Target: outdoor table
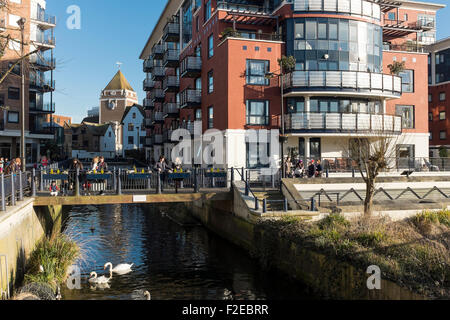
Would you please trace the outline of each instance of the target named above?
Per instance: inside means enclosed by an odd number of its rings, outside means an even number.
[[[168,176],[169,179],[175,180],[175,192],[178,193],[178,183],[185,179],[189,178],[190,177],[190,173],[188,172],[184,172],[182,173],[169,173]]]

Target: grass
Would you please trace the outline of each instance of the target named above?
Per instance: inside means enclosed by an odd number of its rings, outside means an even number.
[[[42,283],[50,285],[55,290],[59,284],[63,283],[66,279],[68,269],[80,255],[80,250],[77,244],[66,235],[59,233],[50,238],[44,237],[37,245],[35,249],[32,253],[28,265],[28,271],[25,276],[25,283]],[[39,270],[41,265],[43,267],[43,271]]]
[[[391,221],[387,218],[378,218],[368,219],[361,218],[349,220],[338,214],[331,214],[319,221],[313,222],[286,219],[263,221],[261,225],[304,247],[334,255],[337,259],[349,262],[358,267],[364,269],[373,264],[378,265],[381,269],[385,278],[398,283],[424,295],[439,298],[450,298],[450,210],[442,210],[436,212],[426,211],[403,221]]]

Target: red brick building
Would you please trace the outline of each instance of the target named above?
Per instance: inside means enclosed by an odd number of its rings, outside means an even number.
[[[157,158],[161,154],[169,156],[173,144],[170,140],[170,131],[183,126],[192,131],[196,122],[204,131],[212,127],[223,131],[226,137],[227,167],[258,166],[259,159],[250,159],[245,138],[246,129],[280,128],[281,96],[278,59],[283,55],[296,58],[295,70],[284,75],[284,111],[285,127],[288,139],[283,152],[299,158],[332,159],[347,157],[352,137],[373,135],[374,126],[378,123],[384,133],[401,136],[401,143],[397,145],[397,157],[420,158],[428,157],[428,116],[427,55],[423,48],[434,41],[436,13],[443,5],[422,3],[413,1],[343,0],[314,1],[310,0],[283,1],[275,0],[258,1],[172,0],[167,3],[140,56],[144,61],[144,72],[148,73],[143,85],[148,94],[143,104],[147,111],[148,136],[161,135],[162,140],[148,139],[147,150],[149,156]],[[405,70],[398,75],[390,75],[388,65],[395,61],[405,62]],[[271,73],[277,77],[270,79],[266,76]]]

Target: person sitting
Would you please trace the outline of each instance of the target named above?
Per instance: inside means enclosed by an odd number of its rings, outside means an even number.
[[[50,195],[52,196],[56,196],[54,197],[58,196],[59,190],[58,185],[57,187],[56,181],[52,181],[51,185],[50,186]]]
[[[91,170],[94,171],[95,171],[99,170],[98,166],[99,162],[99,157],[94,157],[92,161],[92,166]]]
[[[99,159],[98,166],[97,164],[98,170],[103,170],[105,172],[107,171],[108,167],[107,163],[105,162],[105,158],[102,156],[100,156]]]
[[[308,168],[308,178],[313,178],[315,175],[316,169],[314,161],[315,160],[311,160],[309,165]]]
[[[321,160],[317,160],[316,168],[316,172],[315,175],[317,178],[321,178],[322,176],[323,169],[321,164]]]
[[[304,175],[304,168],[303,163],[300,159],[300,161],[297,165],[295,169],[294,174],[296,178],[302,178]]]

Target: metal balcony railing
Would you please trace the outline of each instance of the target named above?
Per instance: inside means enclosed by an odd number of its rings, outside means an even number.
[[[35,65],[39,67],[50,69],[54,69],[56,65],[56,59],[46,58],[36,55],[31,55],[30,58],[30,63]]]
[[[180,34],[180,24],[177,22],[168,22],[164,28],[163,33],[163,40],[167,42],[176,42],[179,40]]]
[[[143,62],[143,72],[151,72],[154,66],[154,62],[153,59],[145,59]]]
[[[152,119],[147,118],[145,119],[144,120],[144,125],[147,129],[148,128],[152,127]]]
[[[198,120],[197,120],[193,122],[187,122],[180,124],[180,128],[188,130],[190,133],[191,134],[193,135],[196,129],[200,133],[202,133],[202,121]]]
[[[164,113],[160,111],[155,111],[152,115],[152,121],[155,122],[163,122],[164,120]]]
[[[285,126],[287,131],[300,132],[335,133],[372,133],[401,134],[402,130],[402,118],[399,116],[375,114],[351,113],[320,113],[304,112],[302,113],[294,113],[285,115]]]
[[[49,24],[56,25],[56,16],[54,16],[46,14],[44,10],[38,10],[34,15],[33,13],[31,18],[35,20]]]
[[[146,137],[145,142],[145,146],[147,147],[151,147],[153,144],[153,138],[151,137]]]
[[[156,67],[154,67],[151,74],[152,74],[152,80],[163,79],[165,76],[165,68],[160,66]]]
[[[164,91],[161,89],[155,88],[151,91],[150,92],[150,100],[151,98],[154,102],[156,101],[160,101],[164,99],[165,95],[164,96]]]
[[[193,56],[187,56],[181,61],[180,68],[180,73],[182,77],[189,78],[194,78],[198,77],[201,73],[202,67],[202,62],[201,57]]]
[[[152,79],[148,78],[146,78],[145,80],[144,78],[143,85],[143,90],[145,91],[149,91],[154,88],[155,84],[155,83]]]
[[[162,144],[163,142],[163,135],[161,134],[155,134],[154,137],[154,144]]]
[[[165,103],[163,106],[163,112],[166,114],[178,114],[179,112],[179,104],[177,103]]]
[[[152,99],[146,98],[143,101],[143,106],[145,109],[149,109],[154,108],[155,105]]]
[[[163,142],[172,142],[171,136],[172,138],[173,129],[167,129],[163,131]]]
[[[231,3],[224,1],[218,1],[217,4],[216,10],[223,10],[230,11],[234,13],[239,13],[262,14],[269,15],[272,13],[271,12],[270,8],[264,6],[260,6],[243,4]]]
[[[175,67],[179,65],[179,50],[175,49],[167,49],[164,54],[163,61],[163,66],[166,67]]]
[[[162,57],[162,56],[164,53],[164,45],[160,44],[155,44],[157,45],[154,45],[151,52],[154,57]]]
[[[197,89],[186,89],[180,93],[180,108],[184,108],[188,107],[197,106],[201,105],[201,90]]]
[[[365,92],[379,95],[383,95],[399,97],[402,93],[402,77],[384,74],[354,71],[295,71],[284,76],[284,83],[285,89],[290,89],[299,88],[309,92],[313,88],[320,88],[335,89],[340,92],[343,89],[352,89],[357,92]]]
[[[164,91],[174,92],[178,92],[180,83],[179,78],[178,76],[166,76],[163,81],[163,87]]]

